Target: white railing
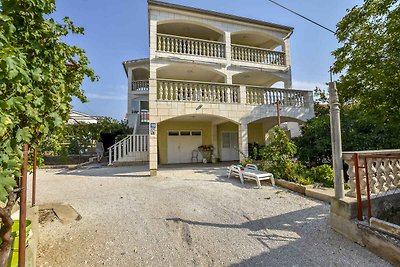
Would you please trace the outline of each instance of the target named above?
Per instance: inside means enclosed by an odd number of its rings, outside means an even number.
[[[113,162],[116,162],[123,158],[132,153],[143,152],[147,152],[149,147],[148,140],[148,135],[128,135],[128,136],[116,143],[108,149],[109,151],[109,162],[110,166]]]
[[[225,84],[191,81],[165,80],[157,80],[157,99],[167,101],[187,101],[200,102],[223,103],[240,103],[240,93],[239,86]]]
[[[184,54],[198,56],[202,56],[218,58],[225,58],[225,43],[200,39],[185,37],[170,35],[162,34],[158,33],[157,36],[157,51]]]
[[[147,80],[134,80],[136,81],[132,81],[131,88],[132,91],[148,91],[149,89],[149,81]]]
[[[348,184],[350,189],[346,194],[346,196],[355,197],[357,192],[356,185],[357,172],[356,167],[358,170],[361,195],[367,195],[367,176],[370,195],[377,195],[381,193],[386,193],[390,191],[400,190],[400,150],[377,150],[375,151],[344,152],[343,153],[343,159],[348,166],[349,167],[347,173],[349,177]]]
[[[288,89],[267,88],[263,87],[256,87],[250,86],[246,88],[246,103],[254,105],[268,105],[275,104],[280,100],[280,105],[285,106],[295,106],[300,107],[312,105],[312,99],[313,91],[307,91]]]
[[[232,45],[232,60],[235,60],[248,62],[265,64],[272,65],[285,66],[285,53],[283,52],[275,51],[261,48],[239,45]]]

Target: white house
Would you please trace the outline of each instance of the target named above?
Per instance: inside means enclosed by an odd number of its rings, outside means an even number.
[[[277,101],[280,101],[280,117],[282,122],[302,122],[314,117],[312,91],[296,90],[292,88],[289,40],[294,28],[277,24],[184,6],[148,0],[150,51],[149,58],[132,60],[122,62],[128,78],[128,124],[135,129],[133,134],[110,148],[110,163],[117,161],[149,161],[150,173],[155,176],[158,164],[181,163],[201,161],[203,156],[210,160],[230,161],[237,160],[248,153],[248,143],[264,144],[267,131],[277,124]],[[197,156],[198,146],[203,153]]]

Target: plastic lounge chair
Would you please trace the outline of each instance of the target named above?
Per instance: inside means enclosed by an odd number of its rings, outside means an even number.
[[[253,164],[246,164],[245,168],[254,170],[258,170],[258,169],[257,165]]]
[[[248,179],[255,180],[257,184],[258,188],[261,188],[261,182],[259,181],[271,179],[272,186],[275,186],[275,182],[274,177],[272,173],[268,173],[259,171],[256,165],[252,164],[247,164],[245,169],[241,172],[242,176],[244,179]]]
[[[241,166],[235,165],[230,165],[232,166],[228,167],[228,179],[232,176],[234,176],[239,177],[242,184],[244,183],[243,178],[243,176]]]

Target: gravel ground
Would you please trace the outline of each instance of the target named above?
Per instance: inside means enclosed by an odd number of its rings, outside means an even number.
[[[102,167],[70,171],[52,170],[39,170],[38,175],[38,185],[37,200],[38,204],[62,202],[72,205],[81,215],[83,219],[64,226],[57,220],[41,225],[38,258],[38,266],[390,266],[389,264],[360,246],[347,240],[328,227],[329,205],[299,195],[278,187],[264,186],[260,189],[255,189],[255,183],[249,182],[242,186],[237,179],[227,179],[225,168],[221,167],[213,168],[198,165],[195,172],[193,167],[167,168],[160,169],[158,177],[148,177],[145,167],[126,167],[112,168]]]

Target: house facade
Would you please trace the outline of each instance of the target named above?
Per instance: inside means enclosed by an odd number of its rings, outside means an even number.
[[[128,124],[135,129],[133,134],[110,149],[110,162],[136,160],[149,161],[150,173],[155,176],[158,164],[212,161],[227,161],[238,160],[248,154],[248,143],[264,144],[269,130],[277,124],[277,104],[279,100],[279,115],[281,122],[302,122],[314,117],[312,91],[296,90],[292,88],[289,39],[293,31],[291,27],[184,6],[148,0],[150,58],[127,61],[123,63],[128,79]],[[138,157],[136,152],[142,153],[142,157]]]

